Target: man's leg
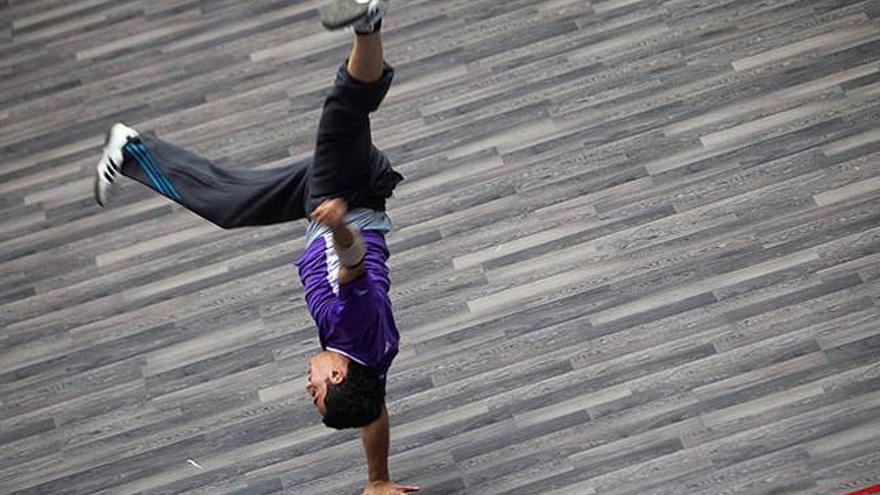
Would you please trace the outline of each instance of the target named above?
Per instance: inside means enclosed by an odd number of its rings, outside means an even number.
[[[393,77],[393,69],[384,65],[381,35],[379,31],[388,0],[372,0],[368,3],[350,0],[364,8],[354,25],[357,35],[348,64],[339,71],[333,89],[325,102],[313,163],[306,161],[274,170],[237,170],[220,168],[204,158],[151,135],[142,135],[120,124],[113,126],[96,172],[95,197],[103,207],[119,173],[135,179],[221,227],[227,228],[278,223],[304,218],[325,197],[344,197],[362,190],[371,182],[379,182],[388,193],[403,178],[388,168],[370,167],[378,161],[370,137],[368,114],[378,107],[387,92]],[[345,0],[338,0],[333,4],[343,4]]]
[[[365,84],[370,84],[378,82],[384,73],[385,67],[383,41],[381,31],[368,34],[357,34],[355,38],[347,65],[347,69],[350,75],[356,80]]]
[[[371,136],[369,114],[378,108],[390,87],[394,73],[393,69],[385,63],[381,31],[368,34],[357,34],[348,61],[339,69],[332,89],[325,102],[319,126],[313,164],[309,183],[311,199],[306,209],[310,212],[325,199],[338,197],[349,200],[369,187],[375,173],[374,163],[377,159]]]
[[[119,173],[144,184],[195,213],[224,228],[271,224],[306,218],[304,204],[308,196],[308,172],[310,161],[299,162],[291,166],[265,170],[225,169],[196,154],[149,134],[142,135],[118,123],[111,128],[102,158],[98,165],[95,193],[99,204],[105,205],[109,191]]]

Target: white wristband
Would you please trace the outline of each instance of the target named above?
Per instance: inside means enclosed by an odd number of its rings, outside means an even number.
[[[340,246],[334,239],[334,247],[342,265],[348,268],[352,268],[356,267],[362,263],[365,257],[366,251],[365,242],[358,229],[354,227],[348,227],[353,235],[353,242],[351,246],[345,247]]]

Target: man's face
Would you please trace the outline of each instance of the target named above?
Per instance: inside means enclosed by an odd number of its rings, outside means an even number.
[[[307,393],[312,396],[313,401],[321,416],[325,415],[324,403],[324,399],[327,389],[327,381],[328,375],[321,364],[320,355],[312,357],[309,361],[308,382],[306,389]]]
[[[308,382],[306,388],[307,393],[311,396],[316,407],[322,417],[325,413],[325,408],[324,399],[326,395],[328,383],[340,384],[343,381],[347,367],[347,360],[338,354],[326,351],[325,350],[309,359]]]

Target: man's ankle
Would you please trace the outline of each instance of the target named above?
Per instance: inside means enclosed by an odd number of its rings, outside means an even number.
[[[361,29],[355,28],[355,33],[358,35],[367,35],[374,34],[380,32],[382,24],[382,19],[377,20],[369,29]]]

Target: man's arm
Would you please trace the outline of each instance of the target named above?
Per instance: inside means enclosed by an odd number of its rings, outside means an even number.
[[[388,454],[390,438],[390,430],[387,409],[383,404],[382,414],[374,422],[362,428],[362,439],[367,460],[368,474],[368,480],[370,483],[390,480],[388,465]]]
[[[372,423],[362,428],[362,439],[367,460],[368,476],[368,484],[362,495],[390,495],[415,492],[420,489],[415,486],[400,485],[390,480],[388,465],[388,458],[390,431],[387,409],[383,403],[383,409],[379,418]]]
[[[357,234],[350,227],[345,224],[345,216],[347,212],[347,204],[343,199],[336,198],[323,201],[310,216],[316,221],[331,228],[336,246],[346,249],[351,248],[355,242]],[[338,280],[341,286],[362,277],[365,273],[365,267],[363,261],[352,268],[341,263]]]
[[[333,229],[333,235],[335,244],[343,248],[349,248],[355,243],[355,234],[350,227],[343,223]],[[361,277],[365,274],[365,264],[363,261],[355,267],[348,267],[344,265],[340,265],[339,278],[339,284],[344,285]]]

